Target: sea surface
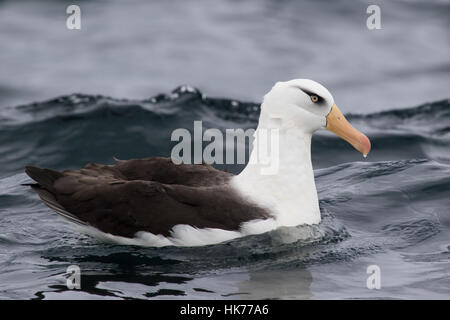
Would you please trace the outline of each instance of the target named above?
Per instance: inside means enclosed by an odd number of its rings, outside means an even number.
[[[141,0],[81,1],[82,30],[67,30],[65,9],[74,1],[0,1],[0,299],[449,299],[450,293],[450,79],[449,2],[445,0],[406,0],[376,1],[381,8],[382,30],[367,30],[367,8],[372,1],[219,0],[215,1],[145,1]],[[85,234],[42,204],[35,192],[21,184],[32,182],[22,170],[26,164],[62,170],[79,168],[90,162],[113,164],[114,160],[169,155],[176,141],[170,141],[172,131],[180,127],[193,131],[194,121],[202,120],[203,129],[256,128],[261,99],[276,81],[307,77],[325,84],[350,122],[372,140],[372,151],[366,159],[344,141],[327,132],[316,132],[312,144],[312,157],[323,220],[319,225],[284,228],[211,246],[184,248],[151,248],[104,243]],[[81,268],[81,290],[69,290],[66,285],[67,268],[73,264]],[[368,289],[367,281],[373,268],[380,268],[381,289]],[[217,168],[239,173],[245,165],[221,165]]]
[[[170,93],[143,100],[120,100],[102,96],[80,95],[63,96],[52,100],[20,106],[4,112],[0,117],[0,246],[0,297],[10,299],[88,299],[107,298],[166,299],[170,298],[235,299],[334,299],[338,298],[445,299],[450,295],[450,101],[442,100],[411,108],[367,114],[348,114],[349,120],[372,139],[372,153],[365,159],[338,137],[319,132],[314,136],[312,146],[313,161],[323,219],[319,225],[284,228],[215,245],[187,248],[172,247],[150,248],[103,243],[79,232],[76,227],[47,208],[29,187],[20,185],[31,181],[23,172],[23,165],[30,164],[58,169],[77,168],[90,161],[113,163],[113,156],[123,159],[151,156],[169,156],[171,148],[176,142],[170,141],[171,132],[180,126],[192,130],[194,120],[203,119],[203,128],[255,128],[259,113],[259,104],[233,100],[209,98],[195,88],[182,86]],[[81,268],[81,290],[69,290],[66,286],[66,270],[72,264]],[[367,267],[377,265],[381,273],[381,289],[372,291],[367,288]],[[231,172],[238,172],[243,168],[233,165],[223,165]]]
[[[330,89],[341,109],[354,112],[371,112],[406,107],[447,98],[450,79],[450,19],[450,0],[314,0],[308,1],[286,0],[214,0],[213,4],[203,0],[98,0],[94,1],[50,0],[0,0],[0,106],[11,106],[48,99],[76,92],[88,94],[101,94],[114,97],[144,99],[159,92],[167,92],[184,83],[200,88],[209,95],[258,102],[275,82],[301,78],[308,78],[318,81]],[[81,12],[81,30],[66,29],[66,8],[73,3],[79,5]],[[381,12],[381,30],[368,30],[366,23],[368,18],[367,9],[372,4],[379,5]]]

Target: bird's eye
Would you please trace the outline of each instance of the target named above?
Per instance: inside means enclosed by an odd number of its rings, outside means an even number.
[[[312,102],[316,103],[317,101],[318,103],[319,99],[317,95],[311,95],[310,97]]]

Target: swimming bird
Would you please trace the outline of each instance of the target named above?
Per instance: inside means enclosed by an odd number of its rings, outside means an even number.
[[[248,165],[237,175],[218,170],[207,164],[175,164],[171,158],[156,157],[143,159],[119,160],[113,166],[91,163],[79,170],[58,171],[27,166],[25,172],[37,182],[30,185],[46,205],[64,217],[80,225],[86,232],[121,243],[136,243],[151,246],[193,246],[213,244],[252,234],[262,233],[284,226],[310,225],[319,223],[321,218],[311,159],[311,140],[313,133],[320,129],[328,129],[344,139],[365,156],[369,153],[371,146],[369,139],[350,124],[336,105],[330,92],[318,82],[306,79],[297,79],[289,81],[276,83],[264,97]],[[261,152],[267,149],[263,132],[276,132],[277,139],[271,150],[276,152],[276,157],[260,159]],[[266,170],[275,163],[274,170]]]

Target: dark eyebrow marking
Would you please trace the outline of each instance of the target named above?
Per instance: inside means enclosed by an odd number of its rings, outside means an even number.
[[[313,95],[317,96],[318,97],[318,101],[314,103],[319,104],[324,103],[325,99],[317,94],[305,89],[303,89],[299,87],[300,90],[303,91],[303,92],[311,97]]]

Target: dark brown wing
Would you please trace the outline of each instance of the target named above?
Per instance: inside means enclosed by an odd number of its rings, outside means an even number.
[[[175,165],[170,158],[152,157],[153,158],[125,160],[118,160],[118,164],[112,167],[116,170],[128,180],[138,180],[155,181],[166,184],[175,184],[191,186],[214,186],[227,183],[233,174],[218,170],[211,166],[206,164],[191,165],[185,164]]]
[[[169,236],[172,227],[178,224],[188,224],[198,228],[218,228],[226,230],[237,230],[242,222],[269,217],[266,211],[246,202],[225,183],[230,175],[219,171],[209,166],[199,165],[192,166],[186,165],[177,171],[169,165],[161,165],[161,170],[165,175],[155,169],[149,169],[150,163],[162,164],[161,160],[154,162],[150,159],[125,161],[115,166],[91,164],[78,171],[65,171],[61,173],[56,171],[31,167],[26,168],[26,173],[38,183],[33,188],[48,206],[64,216],[95,227],[104,232],[132,238],[136,232],[143,231]],[[207,180],[209,175],[220,184],[211,186],[212,182],[202,181],[201,177]],[[166,182],[148,181],[152,179],[156,179]],[[135,167],[131,168],[134,162]]]

